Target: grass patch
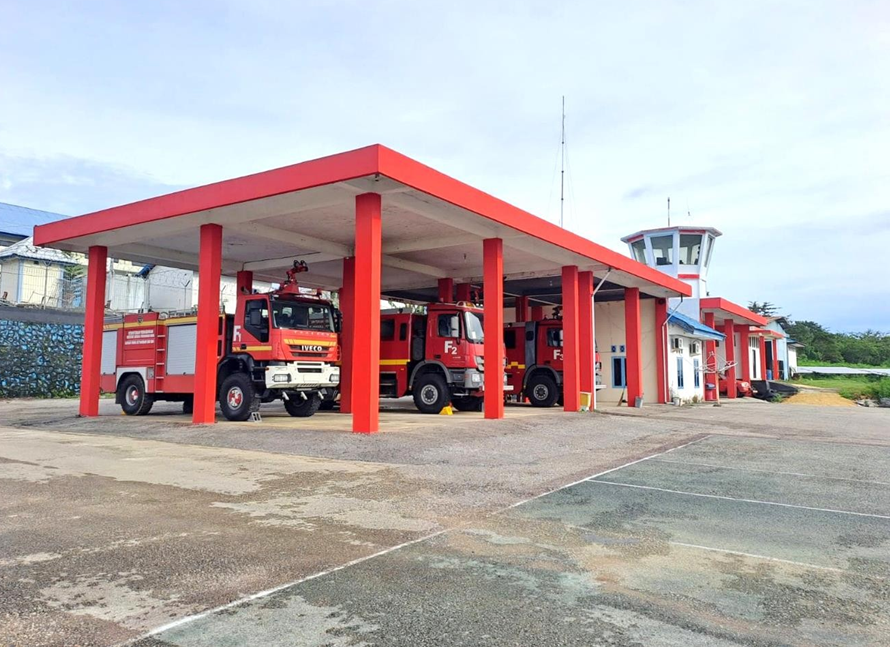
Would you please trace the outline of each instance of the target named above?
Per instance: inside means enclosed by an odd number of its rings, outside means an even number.
[[[890,378],[881,376],[859,375],[855,376],[805,376],[794,380],[795,384],[832,389],[836,390],[842,397],[853,400],[867,398],[877,400],[881,398],[890,398]]]
[[[838,367],[861,368],[867,369],[884,368],[890,368],[890,365],[884,364],[877,365],[860,363],[840,362],[832,362],[809,359],[809,358],[798,357],[798,366],[825,367]]]

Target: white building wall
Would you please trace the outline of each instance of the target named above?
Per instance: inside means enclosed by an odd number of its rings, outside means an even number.
[[[18,291],[20,267],[20,259],[16,258],[6,258],[0,262],[0,297],[4,297],[11,302],[16,302],[18,298]]]
[[[683,402],[691,401],[696,398],[703,401],[704,395],[704,385],[703,362],[704,342],[687,336],[678,328],[670,326],[668,341],[667,371],[670,399],[678,398]],[[682,339],[683,349],[673,349],[673,338]],[[679,364],[682,364],[683,372],[683,386],[679,386]],[[699,345],[699,352],[694,355],[692,351],[694,345],[697,341]],[[696,373],[698,377],[698,386],[696,386]]]
[[[602,381],[604,388],[597,391],[597,405],[616,405],[625,394],[625,388],[613,388],[613,357],[626,357],[625,313],[623,300],[613,302],[595,302],[594,310],[596,347],[602,363]],[[656,338],[655,325],[655,299],[642,299],[641,305],[643,384],[644,402],[651,403],[657,402],[657,365],[655,347]],[[625,350],[620,350],[623,345]]]

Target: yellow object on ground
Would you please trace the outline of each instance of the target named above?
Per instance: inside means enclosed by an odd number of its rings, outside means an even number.
[[[801,390],[800,392],[784,400],[782,404],[814,405],[819,406],[855,406],[854,402],[840,396],[837,392],[825,390]]]
[[[581,411],[589,411],[592,406],[592,394],[588,392],[580,392],[580,407]]]
[[[451,406],[452,405],[447,405],[440,411],[439,415],[453,415],[453,410]]]

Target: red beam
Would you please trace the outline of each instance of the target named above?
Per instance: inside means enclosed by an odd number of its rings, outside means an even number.
[[[438,281],[438,298],[439,302],[450,303],[454,301],[454,282],[452,278],[440,278]]]
[[[703,369],[705,372],[705,401],[714,401],[718,400],[719,396],[718,384],[716,372],[717,365],[716,342],[712,340],[705,340],[705,357]],[[703,312],[703,323],[710,328],[715,329],[715,317],[714,312]]]
[[[561,280],[562,287],[563,347],[563,389],[564,411],[571,412],[577,412],[580,407],[580,374],[579,341],[579,278],[577,266],[563,266]]]
[[[529,297],[525,296],[517,296],[515,302],[515,322],[525,322],[529,321]]]
[[[595,360],[594,347],[593,282],[593,272],[585,271],[579,273],[578,293],[579,311],[579,347],[580,369],[580,391],[591,394],[591,407],[595,386],[594,366]]]
[[[781,379],[779,372],[778,355],[778,349],[777,340],[773,339],[772,342],[772,379],[777,381]]]
[[[81,416],[93,417],[98,415],[100,374],[106,283],[107,248],[103,246],[93,246],[89,248],[87,275],[87,289],[85,309],[82,369],[79,412]]]
[[[217,346],[219,338],[220,294],[220,284],[222,249],[222,227],[217,224],[203,224],[200,229],[199,278],[199,289],[196,340],[195,386],[193,412],[193,424],[215,424],[215,414],[217,383]]]
[[[456,285],[456,301],[461,302],[471,302],[472,300],[471,290],[472,288],[471,284],[464,283]]]
[[[727,387],[727,399],[735,399],[737,396],[737,389],[736,378],[737,372],[735,366],[735,338],[734,334],[735,326],[732,319],[726,319],[724,323],[725,345],[725,359],[727,367],[725,372]]]
[[[243,270],[236,273],[236,290],[238,294],[251,294],[253,291],[253,272],[249,271],[243,271]]]
[[[504,367],[503,314],[503,240],[496,238],[483,240],[483,253],[484,329],[484,418],[489,419],[500,419],[504,417],[504,397],[503,393]]]
[[[667,348],[668,326],[666,325],[667,317],[667,301],[664,299],[656,299],[655,306],[655,332],[656,348],[657,394],[657,402],[662,404],[667,403],[668,399],[667,386]]]
[[[341,357],[340,386],[340,413],[352,413],[352,407],[351,395],[352,389],[352,354],[355,325],[354,309],[355,257],[348,257],[343,259],[343,276],[342,285],[339,295],[339,302],[343,320],[340,337]]]
[[[531,312],[530,316],[532,321],[540,321],[544,319],[543,306],[537,305],[531,307]]]
[[[759,378],[762,380],[767,380],[767,371],[766,348],[766,341],[764,337],[760,337],[759,340],[760,370],[760,374]]]
[[[643,396],[643,384],[642,373],[643,369],[641,348],[642,342],[640,299],[640,288],[625,288],[625,317],[627,404],[631,407],[635,405],[636,398]]]
[[[353,330],[351,403],[353,419],[353,433],[376,433],[379,429],[379,375],[381,267],[381,195],[373,193],[356,196],[355,211],[355,278],[353,300],[354,326]]]
[[[741,368],[741,379],[750,382],[752,378],[751,373],[751,350],[749,345],[750,343],[750,328],[747,326],[743,326],[740,331],[740,338]]]

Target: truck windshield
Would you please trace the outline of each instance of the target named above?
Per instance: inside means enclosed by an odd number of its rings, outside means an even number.
[[[483,315],[467,311],[465,313],[465,318],[466,334],[467,340],[473,343],[484,343]]]
[[[333,317],[331,307],[327,305],[284,301],[272,301],[273,326],[280,329],[313,330],[329,332],[334,332]]]

